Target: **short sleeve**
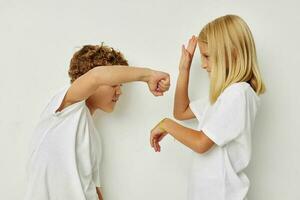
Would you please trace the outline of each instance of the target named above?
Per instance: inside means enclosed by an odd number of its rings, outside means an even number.
[[[198,120],[199,122],[203,117],[208,104],[209,103],[208,98],[201,98],[203,99],[198,99],[190,102],[189,106],[191,110],[195,116]]]
[[[93,175],[91,176],[93,176],[93,180],[96,186],[97,187],[101,187],[101,180],[100,173],[100,169],[97,165],[93,171]]]
[[[61,89],[57,94],[58,95],[55,95],[52,101],[51,106],[52,109],[51,110],[52,113],[56,113],[55,112],[60,106],[62,102],[63,101],[66,94],[69,88],[69,86],[66,86],[62,88]]]
[[[63,87],[53,96],[44,110],[41,114],[42,118],[44,116],[52,115],[57,116],[64,115],[62,114],[67,113],[83,105],[84,101],[77,102],[67,107],[60,111],[56,112],[56,111],[60,106],[70,86],[71,85],[66,85]]]
[[[239,91],[231,91],[221,96],[220,96],[216,103],[212,106],[212,110],[205,120],[202,127],[202,131],[212,140],[219,146],[223,146],[239,136],[246,128],[247,116],[247,111],[246,96],[243,92]]]

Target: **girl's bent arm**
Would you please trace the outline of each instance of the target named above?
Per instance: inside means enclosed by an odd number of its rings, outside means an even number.
[[[201,131],[197,131],[183,126],[170,119],[166,118],[165,118],[161,123],[154,128],[151,132],[150,142],[152,147],[157,151],[160,151],[160,147],[159,143],[160,141],[167,133],[171,135],[180,142],[194,151],[198,153],[204,153],[210,149],[215,143]]]

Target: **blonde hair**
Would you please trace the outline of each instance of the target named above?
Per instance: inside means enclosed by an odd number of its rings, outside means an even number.
[[[221,93],[230,85],[237,82],[248,82],[257,94],[259,95],[265,92],[265,86],[262,80],[257,60],[255,44],[252,34],[248,26],[244,20],[238,16],[234,15],[227,15],[218,18],[205,25],[201,31],[198,38],[198,42],[206,43],[207,45],[211,68],[210,83],[210,101],[212,105],[215,102]]]

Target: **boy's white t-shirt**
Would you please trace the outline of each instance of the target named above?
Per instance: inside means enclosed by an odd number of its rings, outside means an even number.
[[[192,101],[189,106],[199,122],[198,129],[203,131],[215,144],[211,149],[203,154],[195,153],[190,173],[188,195],[188,200],[245,200],[250,183],[243,171],[248,165],[251,157],[251,131],[253,130],[256,114],[260,104],[260,99],[249,84],[245,82],[239,82],[231,85],[225,89],[214,104],[210,105],[208,99]]]
[[[88,108],[85,103],[85,100],[78,102],[67,107],[60,111],[55,112],[60,106],[69,86],[65,86],[52,98],[40,116],[40,120],[35,130],[31,141],[30,150],[30,155],[27,168],[28,176],[28,186],[25,196],[25,200],[98,200],[96,187],[100,187],[100,175],[101,149],[101,139],[94,125],[93,119]]]

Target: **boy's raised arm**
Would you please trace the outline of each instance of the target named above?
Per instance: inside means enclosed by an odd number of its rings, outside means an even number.
[[[68,90],[60,108],[66,107],[72,104],[86,99],[90,96],[96,91],[99,86],[104,85],[108,85],[112,86],[128,82],[138,81],[142,81],[147,83],[150,91],[156,96],[162,96],[164,92],[169,89],[170,81],[169,74],[163,72],[157,71],[152,70],[148,68],[143,68],[123,66],[113,65],[115,66],[102,66],[96,67],[90,70],[86,73],[81,76],[73,82]],[[163,87],[158,88],[158,84],[163,80],[164,80],[163,84],[165,85],[164,90],[160,89]]]

